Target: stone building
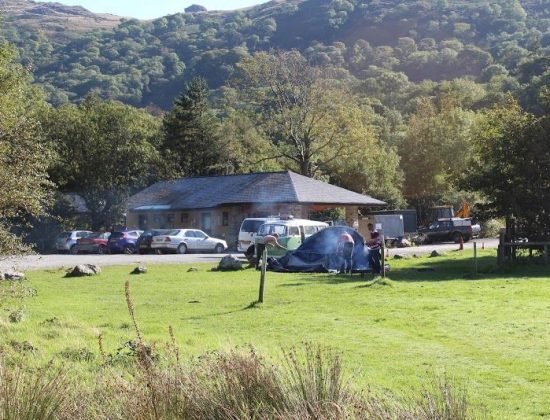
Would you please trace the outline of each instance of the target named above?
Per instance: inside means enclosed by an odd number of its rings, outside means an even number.
[[[127,226],[144,230],[158,228],[198,228],[213,236],[225,238],[231,247],[236,241],[240,225],[243,219],[249,217],[263,217],[273,215],[291,215],[297,218],[309,218],[310,213],[335,208],[345,208],[346,222],[351,226],[357,225],[359,207],[380,207],[386,205],[382,201],[289,171],[279,172],[196,177],[159,182],[130,197],[127,212]]]

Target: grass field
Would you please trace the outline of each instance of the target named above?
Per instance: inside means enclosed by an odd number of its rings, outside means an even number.
[[[484,405],[491,416],[497,418],[531,418],[550,417],[550,270],[544,266],[521,267],[500,271],[495,268],[494,251],[483,251],[479,264],[481,275],[474,276],[470,253],[454,252],[439,258],[392,260],[391,281],[373,283],[369,277],[316,274],[267,274],[265,304],[251,305],[257,298],[259,273],[251,269],[238,272],[211,272],[211,266],[196,265],[198,272],[186,272],[190,266],[180,265],[150,266],[146,276],[129,276],[132,267],[108,267],[100,276],[80,279],[63,278],[64,271],[29,272],[25,285],[36,290],[36,296],[4,302],[0,316],[1,349],[10,354],[23,353],[35,363],[45,363],[52,358],[85,373],[93,370],[99,354],[97,336],[102,333],[106,352],[114,352],[134,336],[124,297],[124,282],[129,279],[137,318],[146,340],[161,346],[169,340],[168,327],[172,325],[183,354],[196,355],[212,350],[251,344],[263,354],[277,357],[283,348],[309,341],[337,348],[342,352],[347,370],[357,384],[399,392],[422,386],[435,375],[447,374],[466,384],[474,405]],[[9,315],[19,308],[23,317],[20,323],[9,322]]]

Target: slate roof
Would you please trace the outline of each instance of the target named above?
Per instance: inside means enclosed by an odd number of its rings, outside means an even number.
[[[258,173],[218,176],[195,177],[159,182],[130,197],[128,203],[129,210],[139,211],[164,210],[185,210],[211,208],[229,204],[285,203],[306,204],[351,205],[364,206],[382,206],[386,203],[366,195],[359,194],[327,183],[303,176],[291,171],[283,172]]]

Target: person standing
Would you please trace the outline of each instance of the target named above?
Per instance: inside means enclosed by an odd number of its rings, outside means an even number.
[[[351,273],[352,269],[352,258],[354,246],[354,240],[352,236],[347,232],[343,232],[340,236],[338,243],[337,250],[337,254],[340,255],[344,259],[344,263],[340,271],[343,273]]]
[[[369,250],[368,259],[369,265],[372,269],[373,273],[376,275],[381,275],[381,250],[382,246],[379,232],[375,231],[371,235],[371,239],[367,243]]]
[[[365,239],[367,242],[371,240],[372,238],[372,234],[376,231],[374,227],[373,223],[368,223],[367,228],[367,232],[365,238]]]
[[[271,235],[270,234],[266,235],[260,239],[256,245],[256,269],[259,269],[259,263],[263,255],[264,250],[268,246],[275,248],[283,249],[287,249],[279,243],[278,240],[279,234],[275,233]]]

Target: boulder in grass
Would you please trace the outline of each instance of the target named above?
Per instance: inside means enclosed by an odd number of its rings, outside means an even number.
[[[223,257],[218,265],[217,269],[220,271],[234,271],[241,270],[243,265],[242,261],[239,260],[229,255]]]
[[[0,280],[17,281],[21,281],[25,279],[26,277],[24,273],[15,271],[9,271],[7,272],[0,272]]]
[[[431,252],[430,257],[439,257],[444,255],[436,250],[435,250]]]
[[[97,275],[101,273],[101,269],[99,266],[91,264],[80,264],[71,269],[66,275],[66,277],[79,277],[92,276]]]
[[[141,266],[137,266],[130,274],[131,274],[135,275],[146,274],[148,270],[147,271],[147,267]]]

